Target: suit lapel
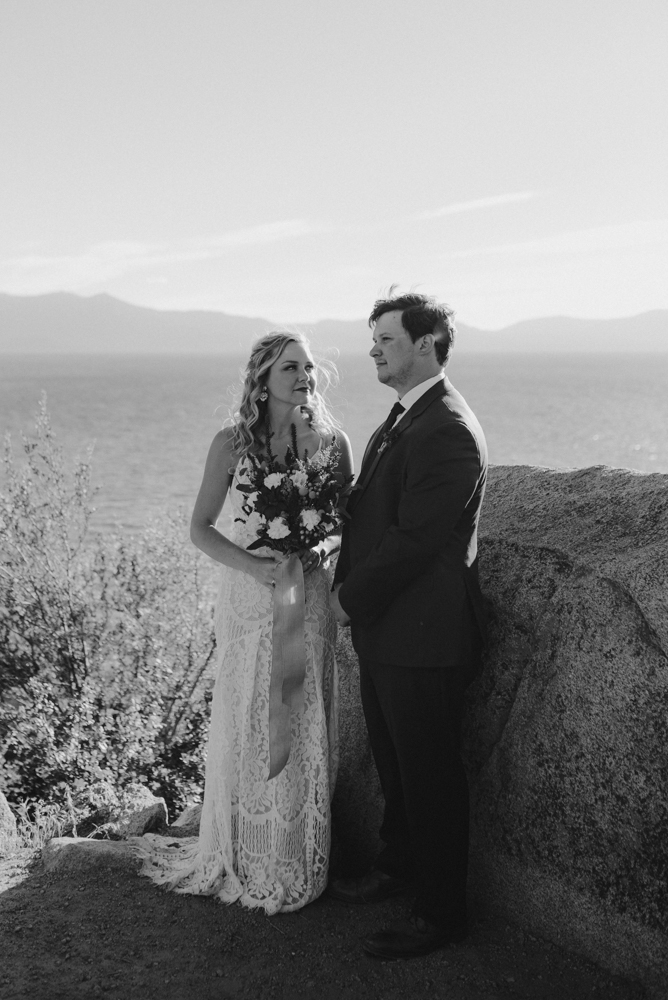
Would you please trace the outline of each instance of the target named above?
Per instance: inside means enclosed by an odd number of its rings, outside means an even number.
[[[380,426],[373,434],[365,451],[359,478],[352,491],[350,499],[354,507],[367,487],[384,453],[390,445],[377,447],[379,437],[384,425]],[[390,432],[392,443],[437,399],[445,395],[447,391],[451,389],[451,384],[446,376],[443,381],[434,385],[418,399],[402,417],[397,427]],[[366,468],[368,461],[373,454],[371,464]],[[348,507],[349,511],[351,505],[349,501]],[[373,453],[376,448],[375,456]]]
[[[360,479],[365,478],[366,467],[368,464],[378,444],[382,429],[384,425],[380,425],[373,433],[367,445],[364,453],[360,470]]]
[[[437,383],[424,393],[410,408],[403,417],[396,429],[397,436],[403,433],[412,423],[417,418],[437,399],[443,396],[452,389],[451,383],[445,376],[442,382]]]

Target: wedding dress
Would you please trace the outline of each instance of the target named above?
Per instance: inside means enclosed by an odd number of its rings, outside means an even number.
[[[291,714],[291,751],[286,766],[275,778],[267,780],[269,760],[268,711],[272,652],[273,592],[246,574],[224,566],[215,615],[218,671],[214,689],[206,764],[205,790],[199,838],[176,840],[149,834],[132,842],[143,861],[141,873],[177,892],[215,895],[224,902],[240,901],[243,906],[263,908],[268,914],[293,911],[316,899],[326,888],[331,831],[330,808],[338,762],[337,723],[338,692],[335,655],[336,623],[329,609],[330,577],[322,567],[305,577],[305,629],[306,667],[303,708]],[[242,515],[243,496],[236,485],[248,482],[248,466],[243,458],[236,467],[229,494],[234,519]],[[244,549],[257,537],[245,525],[235,520],[231,538]],[[270,555],[269,549],[260,548],[257,555]]]

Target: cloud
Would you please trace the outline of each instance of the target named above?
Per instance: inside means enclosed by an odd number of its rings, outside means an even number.
[[[660,247],[668,244],[668,220],[638,221],[563,232],[534,240],[476,248],[450,253],[439,258],[443,261],[470,258],[497,257],[535,257],[557,255],[603,254],[634,249]]]
[[[502,194],[464,202],[454,202],[441,208],[424,212],[412,218],[416,221],[433,219],[446,216],[497,207],[503,205],[531,200],[539,196],[539,192],[529,191]]]
[[[258,225],[217,235],[180,241],[150,243],[127,241],[105,241],[94,245],[79,254],[61,255],[29,254],[0,261],[0,288],[12,294],[36,294],[56,290],[81,291],[133,271],[175,264],[215,259],[235,249],[269,244],[304,236],[321,231],[306,220],[294,219]]]
[[[305,220],[296,219],[254,226],[213,237],[206,241],[211,249],[225,249],[247,245],[265,244],[307,235],[323,231],[322,227],[317,227]]]

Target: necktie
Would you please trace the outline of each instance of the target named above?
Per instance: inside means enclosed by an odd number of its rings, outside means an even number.
[[[381,439],[385,437],[393,427],[398,416],[405,411],[405,407],[398,400],[393,406],[384,425],[382,430]]]
[[[359,477],[358,484],[363,481],[379,450],[384,447],[384,443],[396,420],[397,416],[405,411],[405,408],[398,400],[393,406],[380,432],[376,438],[374,447],[369,451],[365,455]]]

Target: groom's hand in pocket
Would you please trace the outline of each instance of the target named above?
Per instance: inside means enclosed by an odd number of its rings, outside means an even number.
[[[350,619],[349,617],[342,607],[339,600],[338,593],[341,584],[337,584],[335,588],[330,593],[330,607],[339,625],[346,626],[350,624]]]

